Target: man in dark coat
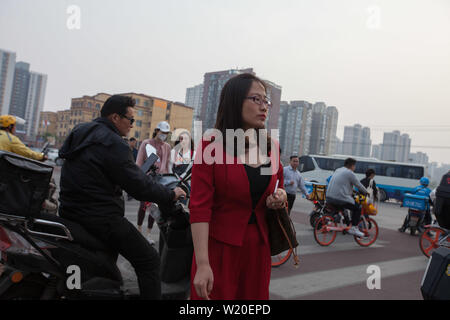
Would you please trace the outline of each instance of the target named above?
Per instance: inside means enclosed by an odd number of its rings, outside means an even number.
[[[80,124],[74,128],[64,143],[59,153],[60,157],[66,159],[61,171],[60,190],[60,216],[79,223],[89,232],[104,242],[107,246],[127,259],[135,269],[142,299],[159,299],[161,295],[160,264],[158,253],[128,220],[124,216],[125,212],[123,194],[123,189],[134,198],[139,200],[155,202],[159,204],[168,205],[186,194],[179,188],[171,190],[155,182],[136,165],[127,142],[122,138],[128,134],[134,121],[134,100],[128,97],[115,95],[109,98],[105,103],[101,111],[101,117],[89,123]]]
[[[450,229],[450,169],[442,178],[440,184],[437,188],[436,192],[435,209],[435,214],[439,225],[444,228]]]

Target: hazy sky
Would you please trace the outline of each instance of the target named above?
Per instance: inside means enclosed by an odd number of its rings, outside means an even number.
[[[128,0],[0,0],[0,48],[16,52],[18,61],[30,62],[32,70],[49,74],[44,110],[56,111],[69,108],[71,98],[103,92],[112,93],[135,92],[183,102],[186,88],[201,83],[205,72],[239,68],[253,67],[257,75],[282,86],[282,100],[322,101],[339,109],[338,137],[342,139],[344,126],[358,123],[371,128],[373,144],[382,142],[383,131],[399,130],[412,136],[412,151],[425,151],[433,161],[450,163],[450,1],[446,0],[246,0]],[[66,11],[73,4],[80,9],[80,29],[69,29],[67,23],[76,28],[75,14]]]

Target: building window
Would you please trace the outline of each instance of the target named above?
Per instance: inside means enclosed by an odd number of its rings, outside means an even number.
[[[136,126],[138,127],[142,127],[142,121],[141,120],[137,120],[136,122]]]

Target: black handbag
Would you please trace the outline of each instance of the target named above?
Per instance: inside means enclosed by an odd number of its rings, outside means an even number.
[[[294,265],[298,267],[299,261],[296,250],[299,244],[296,238],[296,232],[294,227],[286,208],[275,209],[267,209],[266,214],[266,220],[268,227],[268,234],[271,253],[271,257],[279,254],[292,248],[292,253],[294,257]]]

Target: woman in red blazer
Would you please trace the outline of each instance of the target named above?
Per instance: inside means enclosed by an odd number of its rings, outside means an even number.
[[[216,140],[205,137],[197,153],[192,172],[190,210],[194,252],[191,281],[191,299],[268,299],[271,267],[270,247],[268,240],[268,230],[265,217],[267,208],[283,208],[287,198],[283,187],[283,168],[279,159],[279,146],[271,147],[274,141],[269,138],[267,145],[259,135],[249,135],[243,147],[230,138],[227,144],[226,129],[239,130],[264,129],[270,103],[266,95],[266,84],[252,74],[241,74],[229,80],[222,89],[216,124]],[[264,156],[262,151],[267,146],[268,156]],[[280,187],[275,191],[277,180]]]

